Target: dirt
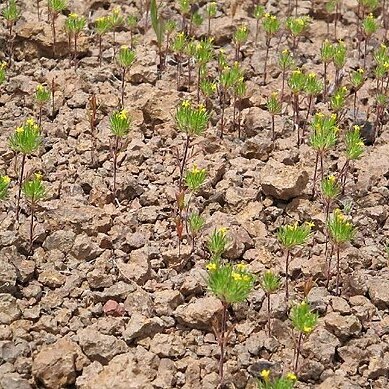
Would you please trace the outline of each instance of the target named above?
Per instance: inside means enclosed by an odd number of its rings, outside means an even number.
[[[102,67],[98,60],[98,42],[92,28],[96,18],[109,14],[117,5],[125,15],[139,13],[141,1],[71,1],[68,8],[87,17],[88,27],[80,34],[77,69],[68,57],[68,40],[62,28],[66,15],[59,14],[56,57],[52,52],[52,35],[45,4],[41,3],[41,18],[38,22],[35,1],[17,1],[23,12],[14,29],[14,59],[7,69],[7,79],[0,87],[0,171],[12,179],[9,196],[0,206],[0,389],[53,388],[128,388],[217,388],[219,348],[211,324],[221,311],[221,303],[206,290],[207,237],[214,228],[228,226],[231,243],[225,257],[235,263],[244,261],[259,279],[266,268],[285,274],[285,254],[276,239],[277,228],[285,223],[311,221],[315,224],[313,237],[308,245],[295,253],[290,266],[292,301],[302,301],[304,282],[312,276],[313,286],[307,297],[313,309],[320,314],[318,326],[304,343],[296,388],[389,388],[389,269],[385,246],[389,236],[388,208],[389,192],[389,152],[388,111],[381,114],[382,129],[367,144],[361,158],[353,164],[344,194],[336,203],[341,207],[352,204],[350,215],[358,233],[341,251],[341,296],[334,295],[335,277],[331,281],[329,291],[325,288],[325,214],[321,197],[311,197],[315,154],[307,139],[298,147],[287,86],[283,114],[275,117],[276,141],[271,141],[271,118],[265,103],[271,92],[281,90],[281,74],[276,65],[277,53],[292,44],[284,33],[272,39],[266,85],[262,84],[266,46],[262,29],[255,45],[255,20],[252,16],[252,2],[218,1],[218,11],[210,26],[217,50],[224,49],[231,65],[234,60],[233,34],[237,25],[247,23],[250,29],[249,40],[241,47],[242,63],[248,88],[241,105],[242,137],[232,126],[232,106],[227,107],[225,136],[220,140],[220,107],[217,97],[210,100],[211,123],[203,136],[196,138],[196,155],[189,161],[207,169],[207,181],[194,203],[207,222],[194,252],[185,236],[179,256],[175,223],[178,177],[176,150],[182,150],[185,136],[177,130],[173,119],[176,107],[182,99],[196,100],[195,79],[189,89],[186,65],[177,91],[174,55],[168,54],[166,67],[161,71],[154,32],[143,14],[134,33],[137,60],[127,75],[124,107],[133,117],[132,129],[118,156],[117,202],[112,201],[112,157],[110,147],[109,115],[120,106],[121,72],[113,58],[113,33],[104,34]],[[265,295],[258,282],[247,301],[231,308],[229,324],[236,324],[227,347],[225,370],[230,387],[254,388],[261,370],[270,368],[275,373],[291,371],[295,338],[290,327],[284,289],[273,295],[273,336],[269,338],[264,328],[267,318]],[[38,83],[55,87],[55,106],[44,106],[42,125],[43,142],[38,152],[27,157],[26,172],[42,172],[47,194],[36,209],[33,253],[29,253],[30,208],[22,199],[19,224],[15,209],[20,158],[9,149],[8,138],[26,119],[39,115],[33,96]],[[328,33],[323,1],[299,1],[297,14],[312,16],[310,28],[300,40],[294,59],[306,72],[324,73],[319,50]],[[376,122],[373,50],[386,40],[380,8],[376,13],[382,26],[370,41],[367,54],[367,81],[358,93],[359,121],[373,127]],[[350,86],[348,72],[362,66],[357,49],[357,0],[343,1],[336,37],[344,40],[348,50],[343,85]],[[325,172],[338,172],[344,164],[344,146],[340,141],[325,160]],[[265,3],[265,9],[285,20],[289,2],[284,0]],[[182,23],[176,3],[164,2],[162,15]],[[341,127],[342,133],[354,125],[351,95]],[[92,132],[89,125],[90,99],[95,94],[97,101],[96,130]],[[116,31],[116,47],[129,43],[131,34],[127,26]],[[0,60],[8,60],[7,30],[2,22]],[[207,22],[193,32],[198,40],[206,36]],[[326,110],[326,103],[317,98],[314,110]],[[328,77],[331,87],[336,73],[330,64]],[[217,77],[215,60],[209,67],[212,77]],[[334,41],[334,24],[331,20],[329,40]],[[306,116],[306,103],[302,102],[302,117]],[[200,11],[205,11],[205,2],[200,1]]]

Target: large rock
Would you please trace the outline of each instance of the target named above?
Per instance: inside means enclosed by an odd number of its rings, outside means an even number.
[[[380,309],[385,309],[389,307],[389,290],[388,286],[389,282],[387,279],[379,278],[374,278],[368,279],[368,291],[370,298],[374,305],[375,305]]]
[[[177,308],[175,312],[175,316],[180,323],[192,328],[205,329],[210,329],[212,321],[217,315],[221,314],[222,308],[222,303],[217,298],[213,297],[204,297],[195,300],[186,305],[182,305]]]
[[[15,290],[17,275],[15,267],[13,265],[3,258],[0,258],[0,292],[5,293],[13,293]]]
[[[6,373],[8,374],[4,374],[4,376],[0,377],[0,389],[32,389],[32,387],[28,381],[20,376],[18,373]]]
[[[91,361],[97,361],[105,365],[115,356],[119,354],[125,353],[127,351],[127,347],[126,343],[122,340],[118,339],[114,336],[101,334],[100,332],[94,329],[90,328],[86,328],[78,331],[79,343],[83,351],[88,357]]]
[[[130,321],[129,321],[123,334],[124,338],[128,341],[136,339],[142,339],[146,337],[152,337],[157,333],[162,331],[164,327],[164,323],[159,317],[155,317],[149,318],[137,312],[135,312],[131,317]]]
[[[14,321],[20,318],[22,314],[17,304],[17,302],[16,298],[15,298],[9,294],[5,293],[1,293],[0,296],[0,324],[10,324]]]
[[[44,386],[44,387],[52,389],[60,389],[68,386],[74,384],[76,380],[77,372],[82,370],[87,361],[80,348],[76,343],[66,339],[61,339],[51,345],[43,347],[33,360],[32,369],[32,374],[36,381]]]
[[[346,315],[344,316],[336,312],[332,312],[325,316],[325,325],[328,329],[331,332],[342,341],[346,340],[351,337],[359,334],[362,328],[361,324],[357,318],[353,315]]]
[[[295,165],[285,165],[271,158],[261,172],[261,179],[262,189],[264,193],[277,199],[286,201],[298,196],[302,195],[305,188],[309,180],[308,172],[301,166]]]

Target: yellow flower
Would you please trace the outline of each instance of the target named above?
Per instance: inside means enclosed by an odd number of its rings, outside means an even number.
[[[6,175],[1,177],[3,182],[6,184],[9,184],[11,180],[9,176]]]
[[[269,380],[270,372],[270,370],[265,369],[260,372],[260,376],[266,381]]]
[[[243,276],[240,274],[236,272],[232,272],[232,274],[231,275],[234,280],[235,281],[239,281],[243,280]]]
[[[242,280],[245,282],[250,282],[252,279],[250,275],[247,274],[242,276]]]
[[[191,106],[191,102],[188,100],[184,100],[181,105],[182,105],[183,108],[189,108]]]
[[[309,73],[308,76],[311,80],[312,79],[316,78],[316,74],[314,73]]]
[[[356,71],[358,71],[358,73],[363,74],[364,73],[364,69],[360,68]]]
[[[204,104],[199,104],[198,109],[199,113],[203,113],[206,112],[206,109]]]
[[[297,380],[297,376],[294,373],[290,372],[286,374],[286,377],[288,380],[295,381]]]
[[[70,13],[68,17],[70,18],[77,19],[78,18],[78,14],[74,13]]]
[[[41,92],[45,90],[44,86],[42,84],[38,84],[36,88],[37,93],[38,92]]]
[[[16,130],[17,133],[23,133],[24,132],[24,128],[20,126],[21,127],[17,127]]]
[[[34,119],[32,118],[30,118],[26,120],[26,124],[30,126],[35,126],[36,124]]]
[[[0,70],[2,70],[6,68],[7,67],[7,63],[4,61],[0,63]]]
[[[282,54],[286,55],[287,53],[288,55],[289,51],[288,49],[284,49],[282,52]]]
[[[217,267],[216,263],[212,262],[211,262],[207,264],[206,267],[209,271],[213,271],[217,269]]]
[[[247,265],[243,263],[240,263],[236,265],[236,269],[240,271],[242,271],[246,270],[247,266]]]
[[[40,180],[38,181],[42,180],[42,176],[43,177],[41,173],[39,172],[38,172],[34,174],[36,180]]]
[[[219,227],[219,232],[224,235],[226,235],[228,231],[228,227],[221,227],[220,229]]]
[[[119,116],[120,119],[126,120],[128,117],[128,113],[127,111],[123,109],[123,110],[120,111],[118,116]]]
[[[216,91],[217,87],[216,83],[212,83],[211,85],[211,89],[212,91]]]
[[[310,222],[306,222],[306,225],[311,228],[313,228],[315,225],[312,221]]]
[[[312,327],[306,326],[304,326],[303,331],[306,333],[310,333],[312,331]]]

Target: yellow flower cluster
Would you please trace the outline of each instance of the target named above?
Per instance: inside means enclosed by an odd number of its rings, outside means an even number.
[[[2,178],[1,179],[4,183],[8,185],[9,184],[11,180],[9,176],[5,175],[0,177]]]
[[[7,64],[4,60],[3,62],[0,62],[0,70],[4,70],[7,66]]]

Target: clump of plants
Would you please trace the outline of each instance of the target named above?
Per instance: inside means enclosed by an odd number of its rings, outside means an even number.
[[[33,176],[26,179],[22,186],[22,190],[24,195],[26,199],[29,204],[30,210],[30,222],[29,237],[30,235],[29,249],[30,255],[33,251],[34,235],[34,220],[37,204],[43,199],[45,195],[45,189],[44,185],[42,181],[42,175],[39,173],[35,173]]]
[[[113,141],[111,145],[111,150],[113,157],[113,177],[112,196],[114,201],[119,204],[117,197],[117,162],[118,154],[123,146],[122,139],[127,136],[131,128],[132,119],[131,118],[126,110],[123,109],[119,111],[114,111],[111,115],[109,119],[110,125],[110,129],[113,135]]]
[[[24,174],[26,159],[27,156],[30,155],[36,151],[40,145],[42,140],[39,126],[34,119],[27,119],[25,123],[21,126],[17,128],[13,134],[9,138],[9,144],[11,149],[17,154],[21,154],[22,158],[21,159],[20,169],[18,181],[18,192],[16,210],[16,220],[19,221],[20,201],[23,181],[24,179]]]
[[[310,335],[315,328],[317,324],[318,316],[316,313],[313,313],[308,303],[305,300],[295,305],[291,308],[290,317],[293,327],[298,333],[298,336],[294,352],[294,371],[297,372],[298,368],[299,357],[301,353],[303,345],[303,341]]]
[[[310,222],[306,222],[300,225],[296,221],[294,224],[290,224],[283,226],[279,227],[277,233],[277,237],[279,242],[286,253],[285,280],[285,298],[288,303],[289,297],[289,266],[292,254],[292,250],[295,248],[306,244],[311,235],[311,230],[314,224]]]
[[[219,370],[219,386],[223,388],[224,382],[224,371],[225,353],[228,342],[233,326],[227,327],[228,315],[228,310],[231,305],[245,301],[254,287],[254,277],[243,263],[233,265],[222,260],[222,256],[228,244],[227,229],[221,228],[213,231],[209,239],[207,245],[208,249],[211,254],[211,259],[207,266],[208,272],[207,281],[208,289],[222,302],[222,312],[220,321],[218,327],[214,326],[214,331],[217,338],[220,349]]]

